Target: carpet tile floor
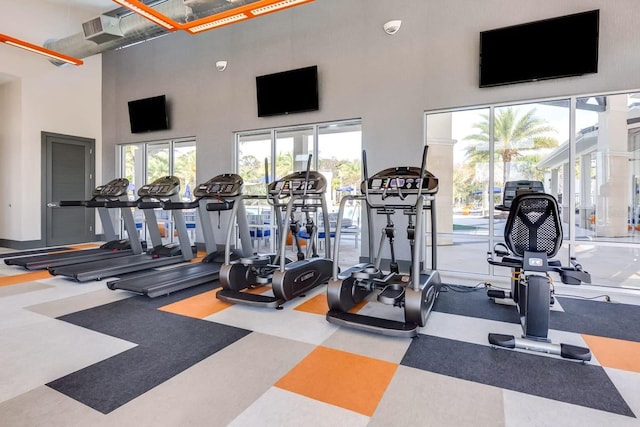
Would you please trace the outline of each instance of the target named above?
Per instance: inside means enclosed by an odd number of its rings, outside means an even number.
[[[499,305],[487,300],[485,291],[459,292],[457,285],[443,289],[427,324],[415,339],[384,336],[336,326],[326,321],[326,289],[323,285],[283,305],[283,310],[228,304],[216,299],[216,281],[154,299],[108,289],[103,281],[78,283],[43,272],[31,272],[0,264],[0,426],[447,426],[640,426],[640,295],[607,290],[612,302],[588,298],[589,292],[576,287],[556,286],[557,301],[551,314],[551,341],[590,347],[594,358],[586,364],[564,360],[554,355],[492,348],[487,341],[487,333],[520,334],[514,307]],[[402,320],[402,310],[369,301],[356,309],[362,314]]]

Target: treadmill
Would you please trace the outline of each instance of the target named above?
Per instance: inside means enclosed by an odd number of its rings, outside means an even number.
[[[173,210],[192,209],[197,208],[207,253],[201,262],[160,270],[145,272],[130,277],[109,281],[106,286],[112,290],[121,289],[152,298],[213,281],[218,279],[220,269],[224,262],[224,254],[218,254],[210,212],[218,212],[231,210],[236,203],[242,212],[237,216],[242,248],[242,252],[239,256],[249,256],[252,252],[251,240],[242,198],[243,179],[237,174],[221,174],[198,186],[194,193],[196,199],[192,202],[172,202],[164,203],[163,210]],[[227,227],[234,227],[232,216]]]
[[[98,248],[83,250],[70,250],[52,253],[32,255],[5,259],[5,264],[19,266],[29,270],[38,270],[53,267],[119,257],[142,253],[143,249],[136,231],[133,216],[130,210],[123,210],[122,215],[127,233],[132,238],[128,240],[119,239],[115,232],[108,210],[109,203],[127,201],[129,181],[124,178],[118,178],[98,187],[93,190],[91,199],[83,201],[59,201],[59,207],[74,207],[97,208],[107,242]]]
[[[53,275],[68,277],[79,282],[94,280],[125,274],[188,261],[194,257],[190,243],[183,213],[179,210],[173,211],[173,218],[178,236],[179,243],[163,245],[157,220],[154,209],[161,208],[164,202],[179,202],[180,180],[174,176],[166,176],[157,179],[151,183],[143,186],[138,191],[138,200],[131,202],[109,202],[107,206],[124,208],[135,207],[143,211],[153,248],[144,253],[136,254],[117,258],[49,268],[49,272]]]

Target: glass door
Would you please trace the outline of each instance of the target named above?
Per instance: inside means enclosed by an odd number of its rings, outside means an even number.
[[[129,182],[128,195],[129,201],[137,200],[137,189],[145,183],[145,166],[144,144],[128,144],[120,147],[120,177],[126,178]],[[138,210],[134,208],[130,208],[133,212],[135,220],[135,225],[140,235],[141,240],[144,240],[144,222]],[[121,216],[119,214],[120,222],[120,234],[124,239],[128,238]]]
[[[119,164],[120,176],[129,179],[130,200],[137,200],[137,190],[143,185],[163,176],[172,175],[177,176],[180,180],[181,196],[184,201],[193,200],[192,192],[196,184],[196,142],[192,139],[184,139],[131,144],[124,144],[119,146]],[[159,224],[163,243],[172,242],[176,239],[172,217],[169,212],[158,208],[156,214]],[[142,240],[146,240],[148,234],[143,213],[135,208],[134,215],[137,229]],[[197,225],[195,212],[186,212],[185,217],[190,236],[191,242],[195,242]],[[121,224],[121,236],[126,237],[126,232]]]
[[[172,160],[173,170],[172,174],[180,178],[182,201],[188,202],[194,200],[193,192],[198,184],[196,181],[196,145],[194,140],[174,142],[172,152]],[[197,209],[185,209],[183,213],[192,246],[196,241],[197,218]],[[173,228],[173,220],[171,223]]]
[[[360,185],[362,180],[362,166],[361,162],[362,152],[362,134],[360,121],[319,125],[318,130],[318,171],[324,174],[328,181],[329,185],[327,196],[327,201],[329,208],[329,229],[331,233],[335,233],[338,221],[338,212],[342,197],[359,194]],[[336,249],[340,246],[340,263],[344,268],[359,262],[359,244],[361,233],[361,225],[362,207],[360,201],[348,201],[346,205],[341,223],[341,241],[334,245]]]
[[[146,161],[147,165],[146,176],[146,183],[150,183],[159,178],[165,176],[170,175],[171,167],[171,158],[170,141],[151,143],[147,144],[147,152]],[[163,244],[165,244],[172,241],[173,233],[173,229],[170,212],[159,209],[154,209],[155,214]],[[147,229],[146,224],[143,228],[145,231],[144,235],[147,236]],[[142,212],[139,212],[140,217],[143,219]]]
[[[243,191],[245,195],[263,196],[263,198],[246,200],[247,217],[254,250],[260,252],[260,246],[264,247],[262,251],[273,251],[275,247],[272,237],[275,236],[275,225],[271,220],[271,208],[266,199],[267,186],[274,178],[272,163],[272,140],[273,136],[271,130],[262,132],[237,135],[237,171],[244,181],[244,187]],[[265,172],[265,161],[269,170]]]
[[[310,153],[311,155],[311,170],[317,170],[324,174],[328,181],[327,198],[330,220],[331,234],[335,230],[340,199],[346,195],[358,193],[361,180],[361,164],[360,160],[362,147],[361,120],[346,121],[243,133],[237,133],[237,169],[245,182],[245,194],[266,194],[266,188],[264,172],[264,162],[267,158],[270,173],[266,181],[269,182],[293,172],[306,170]],[[248,200],[247,204],[251,231],[256,251],[262,244],[265,250],[275,250],[274,239],[268,239],[276,233],[277,227],[272,223],[271,206],[264,200]],[[343,229],[343,239],[354,242],[344,245],[347,250],[341,252],[340,262],[346,267],[358,262],[361,211],[358,203],[352,203],[345,213],[344,225],[349,228],[346,233]],[[298,218],[303,224],[305,218]]]

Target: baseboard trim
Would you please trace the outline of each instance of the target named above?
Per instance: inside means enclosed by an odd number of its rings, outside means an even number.
[[[37,249],[46,247],[44,240],[40,239],[41,240],[19,241],[8,239],[0,239],[0,247],[18,250],[26,250]],[[100,234],[95,236],[95,241],[101,241],[105,238],[104,234]],[[63,245],[57,245],[60,246],[65,246]]]

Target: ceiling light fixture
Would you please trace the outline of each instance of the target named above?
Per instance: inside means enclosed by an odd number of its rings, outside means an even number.
[[[250,17],[244,13],[240,13],[223,18],[217,19],[212,21],[197,25],[191,26],[186,27],[185,29],[192,34],[196,34],[200,32],[209,30],[241,21]],[[219,13],[214,16],[220,15]]]
[[[56,52],[34,44],[18,39],[2,34],[0,34],[0,42],[32,52],[37,53],[62,62],[77,65],[81,65],[84,63],[82,60]]]
[[[182,28],[193,34],[209,30],[266,14],[313,1],[314,0],[258,0],[258,1],[229,9],[225,11],[184,24]]]
[[[253,16],[258,16],[270,13],[288,8],[312,1],[314,0],[282,0],[278,1],[257,2],[260,3],[270,3],[260,7],[254,7],[250,12]]]
[[[181,24],[163,14],[148,6],[138,0],[112,0],[116,3],[142,16],[169,31],[175,31],[181,28]]]

